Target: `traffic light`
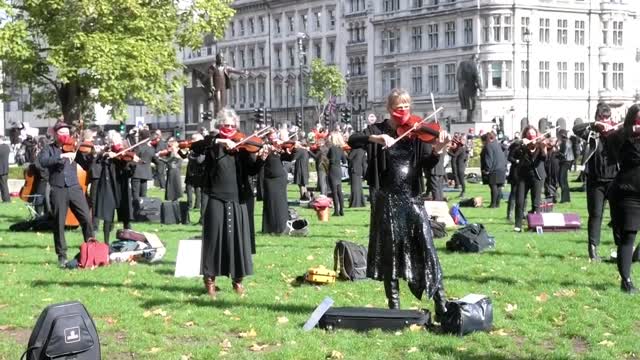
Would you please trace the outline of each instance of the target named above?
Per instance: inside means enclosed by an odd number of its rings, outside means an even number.
[[[124,136],[126,133],[126,125],[123,120],[120,124],[119,128],[120,134]]]
[[[270,108],[265,108],[264,111],[264,119],[266,123],[267,124],[274,125],[272,116]]]
[[[213,119],[212,114],[213,113],[206,111],[208,112],[202,112],[201,115],[201,119],[203,122],[206,121],[211,121]]]
[[[326,129],[330,129],[331,123],[330,119],[330,115],[328,109],[323,113],[324,123],[324,128]]]
[[[261,108],[258,108],[254,109],[254,119],[256,123],[261,124],[264,122],[264,110]]]
[[[300,113],[296,113],[296,125],[298,128],[302,128],[302,117]]]
[[[346,124],[350,123],[351,117],[351,111],[350,109],[345,107],[346,108],[342,108],[341,113],[341,118],[342,122]]]
[[[174,137],[177,139],[181,139],[182,128],[180,126],[176,126],[174,130]]]

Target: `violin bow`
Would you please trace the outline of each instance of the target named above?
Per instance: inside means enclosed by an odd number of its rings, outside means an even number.
[[[430,93],[431,100],[432,104],[432,108],[434,112],[434,114],[437,114],[436,109],[436,107],[433,93]],[[437,116],[438,115],[434,116],[434,120],[437,124],[438,123],[438,119]]]
[[[424,118],[420,122],[415,124],[413,128],[403,134],[394,140],[395,141],[388,146],[384,146],[383,149],[387,149],[392,146],[394,145],[400,140],[416,129],[421,125],[425,123],[430,119],[434,117],[436,117],[437,113],[443,110],[445,108],[441,107],[436,110],[430,115]]]
[[[547,135],[551,133],[554,130],[558,128],[558,126],[557,126],[550,129],[549,129],[535,138],[529,141],[527,144],[531,143],[536,142],[543,138]]]
[[[121,155],[128,151],[133,149],[145,143],[150,141],[150,137],[146,139],[141,141],[125,149],[120,151],[121,152],[116,153],[114,157],[117,156]]]
[[[255,136],[257,137],[261,137],[267,134],[272,128],[273,127],[269,126],[255,132],[252,134],[246,137],[242,140],[240,142],[236,143],[236,147],[248,141],[249,141],[249,139]]]

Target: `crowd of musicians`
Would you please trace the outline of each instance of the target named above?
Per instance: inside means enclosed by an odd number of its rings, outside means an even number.
[[[459,197],[465,197],[467,163],[476,142],[481,142],[480,162],[482,182],[489,187],[491,209],[500,206],[504,184],[510,185],[506,218],[514,222],[514,231],[521,232],[525,212],[539,212],[544,200],[570,202],[568,171],[583,157],[588,209],[588,252],[590,259],[597,261],[605,200],[610,201],[613,234],[618,250],[617,259],[622,291],[635,292],[630,273],[640,200],[640,108],[634,104],[621,124],[611,123],[611,111],[606,104],[599,104],[594,122],[576,124],[571,135],[565,130],[552,129],[544,133],[529,125],[510,140],[498,138],[495,133],[449,135],[442,128],[434,133],[421,117],[411,114],[411,98],[404,90],[394,90],[388,98],[388,118],[370,123],[363,131],[355,133],[315,129],[307,135],[264,127],[252,135],[239,132],[239,118],[233,109],[225,108],[217,115],[216,128],[195,134],[187,141],[164,137],[160,131],[153,133],[144,128],[126,138],[114,131],[78,130],[61,121],[52,128],[53,140],[40,139],[33,161],[36,174],[32,195],[39,210],[53,216],[55,249],[61,267],[67,260],[65,225],[68,209],[75,215],[86,241],[94,237],[102,225],[102,241],[109,242],[116,220],[125,228],[130,228],[141,199],[146,198],[148,185],[152,181],[165,190],[165,201],[178,201],[186,191],[189,207],[200,208],[203,244],[201,266],[206,292],[214,299],[217,293],[216,277],[228,276],[236,293],[244,294],[243,278],[253,273],[253,256],[256,252],[254,209],[257,200],[262,200],[263,212],[261,231],[267,234],[285,234],[289,220],[287,192],[289,164],[293,164],[293,183],[298,187],[300,200],[306,201],[320,194],[332,197],[335,216],[344,216],[345,207],[364,207],[363,180],[368,184],[371,218],[367,275],[371,278],[383,281],[390,308],[399,308],[398,279],[406,279],[414,296],[420,298],[422,293],[435,300],[436,316],[446,312],[443,277],[423,203],[424,199],[445,200],[445,187],[459,189]],[[342,188],[343,166],[347,163],[351,188],[347,205]],[[316,188],[310,188],[310,159],[315,162]],[[187,169],[183,187],[181,167],[185,160]],[[451,166],[451,177],[444,169]]]

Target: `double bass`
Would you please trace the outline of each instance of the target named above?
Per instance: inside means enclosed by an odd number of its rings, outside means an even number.
[[[88,141],[80,142],[73,138],[67,143],[62,145],[62,153],[79,152],[86,154],[93,152],[93,144]],[[87,195],[87,190],[90,180],[86,171],[80,165],[76,163],[76,170],[79,184],[82,189],[83,194]],[[65,226],[68,227],[76,228],[80,226],[80,224],[76,217],[69,207],[66,215]],[[81,132],[83,123],[81,120],[79,133]],[[80,134],[76,134],[77,137]]]

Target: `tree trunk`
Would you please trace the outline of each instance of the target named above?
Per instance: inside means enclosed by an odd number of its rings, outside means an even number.
[[[58,99],[60,106],[64,122],[71,125],[73,121],[78,119],[80,112],[79,112],[82,99],[82,92],[76,81],[62,84],[57,92]]]

